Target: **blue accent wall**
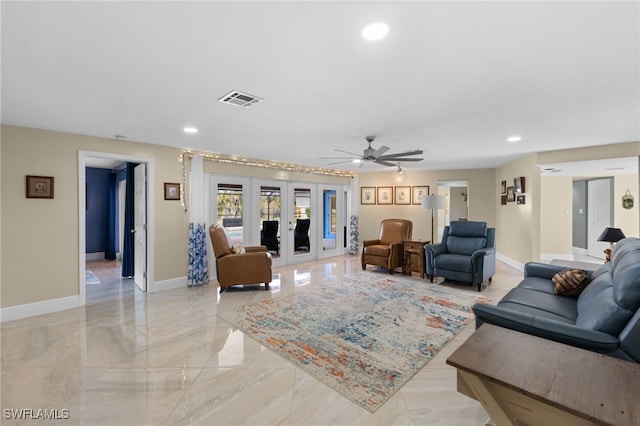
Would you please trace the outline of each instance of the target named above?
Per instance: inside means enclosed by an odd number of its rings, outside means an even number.
[[[109,213],[107,208],[108,180],[112,171],[108,169],[92,168],[87,167],[86,173],[86,253],[96,253],[105,251],[107,235],[107,218]]]

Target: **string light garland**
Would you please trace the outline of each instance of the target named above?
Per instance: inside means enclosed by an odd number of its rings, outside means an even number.
[[[185,151],[180,154],[180,160],[182,164],[182,184],[180,190],[180,199],[183,207],[187,210],[185,199],[185,187],[187,179],[187,160],[189,160],[195,155],[200,155],[205,160],[228,164],[253,167],[256,167],[293,172],[323,175],[328,176],[353,178],[354,173],[347,171],[327,168],[306,166],[289,163],[262,160],[219,154],[204,153],[200,152]]]

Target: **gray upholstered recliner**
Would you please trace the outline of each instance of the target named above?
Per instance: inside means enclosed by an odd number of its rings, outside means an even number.
[[[425,245],[426,271],[432,283],[435,276],[460,282],[464,282],[477,285],[478,292],[482,290],[482,283],[487,280],[491,281],[495,271],[495,228],[487,228],[486,222],[464,221],[453,221],[450,225],[445,227],[442,242],[437,244]]]

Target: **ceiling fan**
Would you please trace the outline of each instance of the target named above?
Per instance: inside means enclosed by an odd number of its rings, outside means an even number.
[[[342,160],[328,164],[332,165],[350,162],[357,163],[361,166],[366,161],[372,162],[391,167],[399,166],[398,162],[413,162],[422,161],[424,158],[416,158],[411,156],[420,155],[424,152],[421,150],[416,150],[390,154],[385,154],[390,148],[383,145],[377,149],[372,148],[371,144],[375,140],[375,136],[368,136],[364,139],[368,142],[368,148],[364,149],[362,154],[353,153],[345,150],[335,149],[334,151],[348,154],[356,157],[320,157],[320,159],[329,159]]]

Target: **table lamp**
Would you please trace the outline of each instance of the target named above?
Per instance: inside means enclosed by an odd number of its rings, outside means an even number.
[[[613,244],[626,237],[620,228],[607,227],[598,238],[597,241],[610,242],[610,247],[604,250],[605,256],[605,263],[610,261],[611,251]]]

